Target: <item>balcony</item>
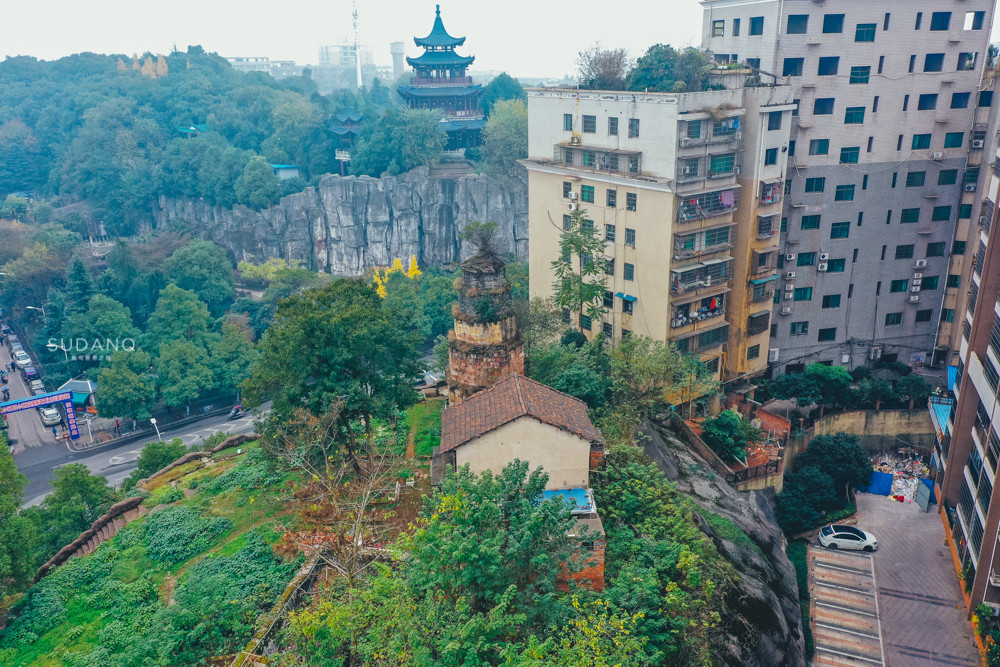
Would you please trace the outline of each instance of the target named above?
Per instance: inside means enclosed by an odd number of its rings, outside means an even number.
[[[714,296],[707,297],[695,302],[684,304],[674,309],[670,322],[671,329],[680,329],[686,327],[690,327],[695,330],[707,325],[705,323],[715,323],[716,319],[725,316],[724,297],[721,293]]]
[[[775,290],[774,288],[767,288],[762,291],[754,290],[751,296],[751,303],[760,303],[769,301],[773,301]]]
[[[729,188],[710,192],[690,195],[678,196],[676,220],[680,223],[692,222],[698,220],[727,215],[737,210],[739,203],[739,188]]]
[[[683,149],[712,145],[738,144],[743,137],[740,131],[718,134],[714,134],[710,136],[694,137],[681,137],[678,142],[679,147]]]
[[[473,84],[472,77],[467,76],[453,77],[428,77],[412,76],[410,79],[410,85],[432,85],[436,86],[447,85],[469,85]]]
[[[761,182],[760,189],[759,205],[768,205],[777,204],[781,202],[783,198],[783,191],[784,187],[783,182],[779,179]]]
[[[584,147],[578,144],[571,144],[563,143],[555,145],[553,158],[556,163],[597,172],[607,172],[633,175],[638,176],[641,172],[641,152],[593,147]]]
[[[757,240],[765,240],[773,238],[779,233],[780,227],[780,214],[773,214],[766,216],[758,216],[757,228],[757,232],[756,236]]]
[[[717,288],[729,282],[732,278],[733,272],[732,257],[725,257],[714,260],[709,260],[696,264],[671,270],[671,294],[677,296],[681,295],[694,296],[708,292],[713,288]]]

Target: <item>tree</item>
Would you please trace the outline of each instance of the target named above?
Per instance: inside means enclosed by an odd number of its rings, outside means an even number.
[[[214,381],[215,377],[210,360],[205,348],[189,340],[179,339],[171,342],[161,344],[155,366],[158,379],[158,384],[163,402],[167,407],[180,407],[199,397],[215,387]]]
[[[707,55],[692,46],[679,51],[668,45],[657,44],[652,46],[636,62],[627,75],[626,86],[629,90],[638,91],[679,92],[700,90],[702,82],[713,65]]]
[[[140,337],[140,331],[133,326],[130,312],[120,303],[105,295],[97,294],[86,302],[84,311],[69,315],[63,324],[61,332],[63,344],[80,354],[105,356],[111,354],[114,347],[133,346]],[[78,338],[87,342],[87,350],[80,350],[73,347]]]
[[[821,406],[821,415],[823,406],[841,404],[849,397],[852,379],[850,373],[843,367],[813,363],[808,366],[803,373],[788,373],[779,376],[768,383],[768,390],[773,397],[781,399],[795,399],[800,407],[804,407],[815,403]]]
[[[150,355],[142,350],[128,351],[120,350],[111,355],[110,362],[99,369],[97,381],[100,388],[100,396],[99,411],[101,416],[107,418],[127,418],[145,420],[149,418],[156,400],[156,388],[154,380],[149,376],[152,365]]]
[[[11,194],[5,198],[2,206],[0,206],[0,217],[20,221],[24,221],[27,215],[29,208],[29,204],[28,200],[22,197]]]
[[[553,300],[557,306],[575,312],[584,312],[592,321],[600,322],[606,310],[602,304],[606,288],[606,275],[604,263],[605,241],[598,233],[592,221],[584,219],[585,211],[577,208],[570,216],[567,228],[562,231],[558,258],[550,262],[555,275]],[[576,269],[578,260],[580,269]]]
[[[205,303],[199,300],[195,293],[172,284],[161,291],[154,310],[148,321],[146,331],[143,337],[143,348],[158,351],[161,344],[181,339],[196,342],[205,347],[211,338],[210,329],[212,318]]]
[[[221,389],[235,392],[241,383],[250,376],[250,369],[259,356],[256,349],[245,332],[232,323],[227,323],[222,325],[222,334],[210,343],[209,352],[215,376],[212,384]]]
[[[27,477],[19,473],[10,450],[9,444],[5,436],[0,432],[0,599],[20,590],[30,582],[36,565],[32,557],[32,551],[37,545],[38,536],[36,526],[19,513],[23,498],[23,491],[28,481]]]
[[[896,383],[896,391],[902,399],[909,401],[909,409],[913,409],[915,403],[923,405],[931,393],[931,387],[923,378],[918,375],[912,373],[899,379]]]
[[[516,162],[528,156],[528,117],[527,104],[522,100],[498,100],[493,107],[493,111],[486,123],[485,132],[485,141],[481,153],[481,163],[483,170],[492,175],[514,176],[523,178],[524,168]]]
[[[525,91],[519,82],[504,71],[491,80],[485,87],[479,103],[488,118],[490,116],[496,103],[503,100],[520,100],[526,102],[527,98]]]
[[[646,417],[659,410],[670,400],[669,393],[677,393],[678,388],[689,383],[693,374],[698,381],[705,372],[702,364],[692,364],[690,358],[680,352],[674,344],[655,340],[648,337],[634,335],[623,339],[611,350],[611,367],[616,405],[633,405],[642,417]]]
[[[335,404],[342,404],[337,420],[350,452],[357,452],[360,434],[370,438],[373,418],[392,422],[400,410],[417,400],[412,381],[421,375],[416,346],[420,338],[410,323],[385,306],[372,285],[360,280],[338,279],[324,286],[310,289],[290,297],[279,304],[274,323],[261,342],[261,355],[244,387],[246,405],[257,405],[267,397],[273,398],[272,413],[288,417],[301,408],[315,416],[323,414]]]
[[[237,202],[255,210],[260,210],[278,203],[283,193],[280,179],[274,173],[273,169],[266,159],[260,156],[255,156],[247,162],[241,175],[236,180],[233,187]]]
[[[780,525],[787,534],[792,535],[814,528],[822,523],[829,508],[833,506],[836,498],[833,481],[829,474],[815,466],[799,466],[796,459],[796,470],[794,474],[786,473],[782,492],[776,497],[776,515]]]
[[[596,43],[586,50],[579,52],[577,59],[578,75],[581,88],[603,90],[623,90],[626,76],[631,66],[631,60],[626,49],[602,49],[600,43]]]
[[[86,267],[79,257],[74,257],[72,262],[66,273],[65,297],[66,304],[65,314],[69,315],[86,310],[88,306],[88,302],[94,293],[94,284]]]
[[[351,170],[353,174],[378,177],[387,172],[391,175],[399,174],[419,166],[428,166],[437,162],[447,142],[447,136],[441,126],[439,112],[428,109],[412,110],[394,106],[389,108],[374,122],[364,127],[352,154]]]
[[[26,513],[37,526],[42,538],[42,551],[39,560],[44,561],[87,529],[108,509],[115,499],[114,491],[101,476],[92,475],[87,467],[80,463],[71,463],[56,469],[52,485],[54,491],[44,498],[39,508],[30,508]]]
[[[605,402],[610,383],[607,377],[598,375],[594,370],[582,364],[574,363],[554,377],[551,384],[553,388],[580,399],[587,403],[588,407],[592,409],[602,406]]]
[[[194,291],[213,313],[221,313],[227,303],[235,294],[232,275],[233,267],[224,250],[213,242],[196,240],[177,250],[167,259],[165,266],[168,279],[182,289]]]
[[[180,438],[175,438],[169,442],[162,441],[149,443],[145,446],[136,462],[137,467],[122,484],[121,488],[125,490],[133,489],[139,480],[147,478],[178,459],[188,452]]]
[[[862,401],[868,406],[876,410],[880,409],[882,403],[890,403],[894,402],[897,396],[890,382],[879,378],[869,378],[859,382],[859,394]]]
[[[867,486],[870,482],[872,471],[871,460],[860,444],[858,436],[844,433],[817,436],[812,440],[807,448],[796,457],[793,470],[813,465],[830,476],[844,506],[850,501],[851,490]]]
[[[742,415],[734,410],[725,410],[702,422],[702,438],[722,459],[727,461],[736,460],[746,463],[747,448],[763,438],[761,431],[745,420]]]

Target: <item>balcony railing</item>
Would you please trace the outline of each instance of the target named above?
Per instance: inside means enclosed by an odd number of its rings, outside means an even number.
[[[682,294],[696,294],[703,290],[721,285],[728,282],[732,279],[733,272],[732,257],[725,262],[691,269],[682,273],[674,272],[671,281],[671,294],[675,295]]]
[[[736,471],[727,476],[727,482],[734,485],[760,478],[779,474],[781,471],[782,462],[779,458],[760,465]]]
[[[737,210],[739,203],[739,190],[734,188],[693,195],[679,196],[676,218],[678,222],[682,223],[726,215]]]
[[[472,84],[472,77],[467,76],[453,77],[425,77],[413,76],[410,80],[410,85],[468,85]]]
[[[757,303],[774,300],[773,299],[775,292],[774,288],[769,288],[759,293],[755,292],[751,294],[751,303]]]
[[[995,203],[989,199],[983,200],[979,221],[980,225],[987,234],[990,232]]]
[[[741,132],[738,131],[730,133],[716,134],[710,136],[694,137],[681,137],[678,145],[682,148],[686,148],[714,144],[714,145],[734,143],[738,143],[742,138]]]
[[[670,323],[673,329],[679,328],[706,321],[710,321],[720,317],[724,317],[726,315],[724,306],[720,306],[714,309],[700,308],[696,311],[685,313],[676,309]]]
[[[641,152],[585,147],[569,144],[557,144],[554,149],[553,157],[556,162],[564,165],[591,170],[627,174],[641,174]]]
[[[780,203],[783,198],[783,183],[780,181],[773,181],[769,182],[761,183],[760,190],[759,205],[770,205]]]

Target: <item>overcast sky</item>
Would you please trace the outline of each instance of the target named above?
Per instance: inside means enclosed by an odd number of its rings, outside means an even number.
[[[5,0],[0,3],[0,56],[28,55],[47,60],[85,51],[104,53],[170,53],[174,44],[183,51],[189,44],[198,44],[223,56],[264,56],[306,64],[317,62],[317,47],[352,38],[351,0],[172,0],[168,2],[137,2],[133,0]],[[462,53],[477,56],[474,69],[507,71],[516,76],[560,76],[574,71],[577,52],[598,40],[606,47],[627,47],[635,57],[657,41],[677,46],[700,44],[701,8],[697,0],[577,0],[568,3],[549,0],[502,0],[498,2],[447,0],[441,3],[444,25],[452,35],[468,37]],[[358,0],[360,42],[373,46],[377,65],[391,65],[388,43],[403,40],[409,56],[418,52],[411,38],[428,34],[433,23],[435,3],[418,0]]]

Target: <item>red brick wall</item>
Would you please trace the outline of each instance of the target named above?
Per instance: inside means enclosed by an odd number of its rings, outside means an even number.
[[[557,589],[564,591],[569,591],[568,581],[574,581],[591,590],[601,592],[605,586],[604,574],[605,560],[605,544],[603,540],[599,540],[594,543],[594,551],[581,551],[574,554],[574,562],[583,565],[578,572],[571,574],[564,569],[557,579]]]
[[[762,429],[765,433],[770,431],[776,434],[787,436],[791,430],[791,422],[787,419],[778,415],[773,414],[763,409],[757,411],[757,418],[761,420],[762,424]]]
[[[485,348],[485,352],[464,353],[451,349],[449,357],[449,373],[448,384],[452,391],[452,403],[465,398],[470,394],[457,395],[456,387],[462,386],[475,388],[470,393],[486,388],[503,378],[515,373],[524,374],[524,356],[523,345],[511,350],[500,348]]]

